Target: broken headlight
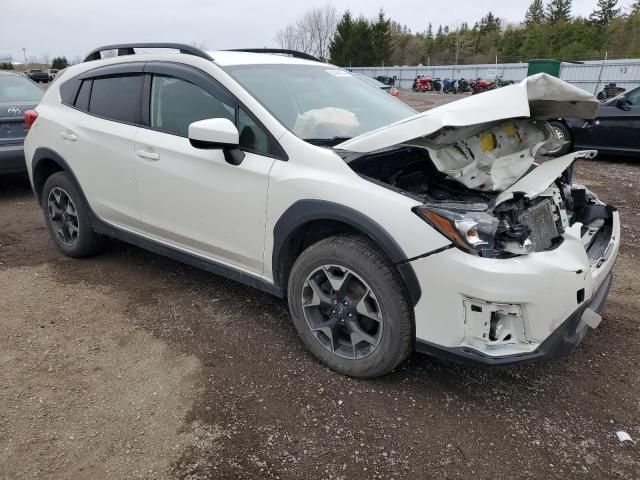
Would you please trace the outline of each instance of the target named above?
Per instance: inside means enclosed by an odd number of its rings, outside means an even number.
[[[462,249],[475,255],[495,257],[494,251],[495,235],[499,225],[499,220],[491,215],[483,211],[460,212],[424,205],[414,209],[415,213]]]
[[[423,205],[414,209],[415,213],[437,230],[452,241],[458,248],[475,255],[491,258],[507,258],[532,252],[535,246],[530,240],[531,230],[528,226],[517,222],[511,223],[505,218],[500,219],[480,209],[468,211],[447,209],[436,206]]]

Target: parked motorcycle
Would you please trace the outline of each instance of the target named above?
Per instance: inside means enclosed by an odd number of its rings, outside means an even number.
[[[500,88],[505,86],[513,84],[515,82],[512,80],[503,80],[503,79],[501,75],[498,75],[495,80],[495,82],[496,88]]]
[[[466,93],[471,91],[470,85],[469,81],[463,78],[459,80],[458,81],[458,91],[461,93]]]
[[[476,94],[480,93],[497,88],[495,82],[479,78],[470,83],[472,94]]]
[[[433,80],[429,77],[422,75],[417,75],[413,81],[412,90],[416,92],[420,92],[433,91],[434,89],[434,85]]]
[[[439,92],[442,90],[442,84],[441,79],[436,77],[437,78],[433,78],[432,81],[434,91]]]
[[[450,79],[448,78],[443,80],[443,84],[442,89],[443,93],[448,94],[448,93],[457,94],[459,90],[458,81],[454,79]]]

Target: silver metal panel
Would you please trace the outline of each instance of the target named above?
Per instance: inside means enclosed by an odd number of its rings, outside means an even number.
[[[494,64],[427,66],[379,67],[355,67],[351,69],[372,77],[381,75],[393,77],[397,77],[396,86],[405,89],[410,89],[416,75],[423,75],[441,78],[463,78],[470,79],[481,78],[492,79],[501,74],[505,80],[519,81],[527,76],[528,63],[512,63],[510,64]],[[623,60],[597,61],[588,61],[581,64],[564,63],[561,65],[560,78],[591,93],[596,93],[609,83],[615,83],[619,86],[628,90],[640,86],[640,59],[625,59]]]

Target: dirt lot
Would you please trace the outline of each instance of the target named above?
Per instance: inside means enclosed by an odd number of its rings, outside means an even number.
[[[64,258],[50,242],[40,211],[23,176],[0,177],[0,479],[260,478],[409,479],[489,478],[640,479],[640,446],[617,440],[616,431],[623,430],[640,442],[640,284],[637,277],[640,265],[640,161],[603,159],[578,163],[577,179],[620,208],[623,221],[623,239],[615,282],[599,328],[589,334],[569,359],[505,369],[465,368],[416,354],[392,375],[370,382],[341,377],[317,363],[299,343],[283,301],[114,240],[102,256],[82,261]],[[451,98],[443,95],[404,94],[408,102],[422,109]]]

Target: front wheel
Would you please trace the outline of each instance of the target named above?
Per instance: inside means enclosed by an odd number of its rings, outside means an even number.
[[[288,302],[294,324],[307,348],[320,360],[332,369],[349,376],[369,378],[387,374],[403,361],[411,352],[414,333],[411,309],[403,286],[394,268],[382,253],[367,239],[357,236],[336,236],[321,241],[309,247],[298,257],[291,271],[288,286]]]
[[[570,152],[572,148],[571,135],[570,131],[564,123],[558,121],[554,121],[549,124],[551,128],[553,134],[557,139],[566,142],[558,148],[554,150],[549,151],[548,154],[549,156],[558,157],[566,154]]]

